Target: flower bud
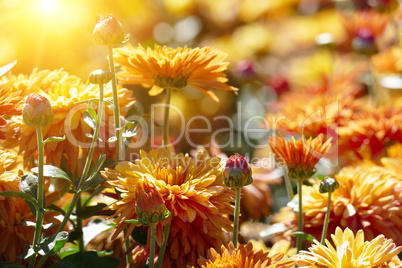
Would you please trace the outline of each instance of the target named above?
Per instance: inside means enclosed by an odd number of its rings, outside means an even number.
[[[360,29],[356,30],[355,35],[352,41],[352,46],[357,52],[369,55],[376,53],[377,49],[377,47],[375,41],[375,37],[371,29],[365,28],[358,28]]]
[[[51,105],[48,99],[38,94],[32,93],[28,97],[23,107],[22,114],[23,120],[26,125],[31,126],[39,127],[40,126],[45,126],[52,122],[53,118],[53,114]]]
[[[96,24],[94,29],[93,34],[94,41],[96,45],[106,46],[111,45],[121,45],[125,39],[125,35],[123,27],[121,23],[111,14],[103,13],[98,15]]]
[[[330,177],[326,177],[320,182],[319,191],[321,193],[331,193],[335,191],[335,190],[339,188],[339,184],[336,179]]]
[[[111,80],[112,76],[111,72],[107,70],[95,70],[90,74],[89,79],[90,83],[95,84],[105,84],[109,82]]]
[[[228,160],[226,164],[225,169],[223,173],[224,181],[225,185],[232,188],[239,188],[250,184],[253,182],[251,169],[250,169],[246,159],[240,155],[232,155]]]
[[[136,209],[137,216],[139,223],[145,225],[149,225],[157,223],[166,219],[170,215],[165,205],[162,197],[153,184],[149,183],[145,177],[143,184],[141,182],[137,187],[135,191],[136,203]]]

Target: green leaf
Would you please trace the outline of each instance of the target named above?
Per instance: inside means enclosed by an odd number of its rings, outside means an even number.
[[[95,130],[96,126],[96,122],[90,115],[86,110],[83,114],[83,118],[84,122],[94,130]]]
[[[68,232],[64,231],[52,235],[42,240],[39,245],[38,252],[40,255],[44,255],[51,256],[55,254],[67,243],[68,239]]]
[[[69,244],[62,248],[59,253],[58,256],[62,259],[68,256],[76,253],[79,252],[79,246],[77,244],[69,243]]]
[[[22,221],[21,224],[23,226],[31,227],[35,227],[36,225],[36,223],[35,222],[27,221]]]
[[[49,224],[44,224],[42,227],[43,230],[47,230],[57,225],[56,223],[47,223]]]
[[[301,238],[309,241],[312,242],[317,239],[315,237],[309,234],[299,231],[292,233],[291,235],[295,237]]]
[[[20,192],[26,193],[30,195],[36,200],[37,200],[38,181],[38,177],[32,174],[22,175],[20,182],[19,188]],[[25,201],[29,207],[34,216],[36,217],[36,210],[34,205],[30,202],[25,200]]]
[[[45,144],[48,142],[56,141],[54,142],[64,141],[66,138],[65,134],[63,137],[57,137],[53,136],[55,137],[50,137],[46,139],[43,143],[44,144]]]
[[[93,135],[89,133],[85,133],[85,136],[92,139],[95,137]]]
[[[138,223],[140,222],[136,219],[132,219],[130,220],[124,220],[124,222],[129,223]]]
[[[94,122],[98,122],[98,118],[96,112],[92,106],[91,102],[88,102],[87,112],[88,112],[91,117],[96,121]]]
[[[48,177],[57,178],[63,179],[69,181],[72,185],[73,183],[66,172],[59,168],[51,165],[44,165],[44,177]],[[35,173],[38,173],[38,167],[35,167],[30,170]]]
[[[89,181],[98,173],[106,159],[106,154],[102,154],[96,161],[92,166],[89,172],[89,175],[87,179],[86,180],[87,183]]]
[[[87,251],[85,252],[80,252],[70,255],[53,265],[49,266],[49,268],[69,268],[74,267],[87,268],[91,268],[95,267],[100,268],[116,268],[121,260],[109,256],[105,257],[99,257],[95,251]]]
[[[39,206],[36,199],[34,198],[29,194],[21,192],[7,191],[2,191],[4,192],[0,192],[0,195],[7,197],[14,197],[21,198],[33,204],[37,211],[38,209],[39,211]]]
[[[38,181],[38,177],[32,174],[22,175],[20,182],[19,187],[20,192],[28,194],[34,198],[36,201],[37,197]]]
[[[0,268],[24,268],[24,266],[20,264],[8,262],[0,262]]]
[[[116,165],[117,163],[114,159],[110,158],[106,158],[106,159],[102,167],[105,168]]]
[[[96,215],[96,213],[106,207],[107,205],[103,203],[98,203],[97,205],[93,206],[88,206],[84,208],[80,211],[78,212],[77,210],[77,217],[81,219],[87,219],[95,215]]]
[[[112,143],[117,141],[117,137],[115,136],[110,137],[107,141],[108,143]]]
[[[131,236],[135,241],[141,245],[146,246],[147,242],[148,228],[148,226],[136,226],[133,231],[132,230]]]
[[[64,216],[66,213],[63,209],[59,207],[54,204],[51,204],[51,205],[47,207],[47,209],[59,212]]]
[[[98,256],[101,257],[105,256],[109,256],[113,254],[115,252],[113,251],[108,251],[105,250],[101,251],[96,251]]]
[[[105,178],[98,173],[91,179],[87,181],[83,189],[83,191],[87,191],[95,188],[101,184],[105,179]]]
[[[33,254],[34,256],[35,252],[32,246],[31,245],[26,247],[29,248],[22,253],[22,254],[17,257],[19,259],[25,259],[30,258]]]
[[[6,65],[1,67],[0,70],[0,77],[2,76],[14,67],[14,66],[17,62],[17,60],[15,60],[10,63]]]
[[[137,132],[136,134],[134,129],[134,131],[130,130],[128,130],[126,131],[122,134],[123,139],[124,138],[131,138],[137,135]]]

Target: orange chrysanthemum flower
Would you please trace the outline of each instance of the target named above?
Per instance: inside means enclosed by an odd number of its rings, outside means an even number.
[[[310,138],[306,140],[304,136],[296,141],[293,136],[289,142],[282,135],[279,137],[275,136],[271,137],[269,142],[273,152],[279,160],[285,164],[288,170],[289,177],[293,179],[302,180],[309,178],[316,173],[315,166],[322,157],[327,153],[331,146],[331,142],[332,138],[327,139],[324,143],[324,137],[322,133],[315,138]]]
[[[373,68],[377,73],[388,74],[394,73],[395,74],[402,73],[402,67],[400,63],[402,58],[402,50],[399,46],[395,46],[381,52],[372,56],[370,60],[371,64]]]
[[[7,198],[0,195],[0,236],[2,239],[2,243],[0,243],[0,261],[8,261],[21,263],[25,263],[25,260],[18,259],[17,256],[21,255],[26,249],[26,244],[33,244],[34,228],[22,223],[29,221],[36,222],[35,218],[25,201],[19,198]],[[5,191],[14,191],[19,192],[19,185],[22,173],[22,158],[11,151],[0,150],[0,192]],[[50,211],[45,213],[44,224],[60,222],[53,217],[61,213]],[[46,192],[46,197],[47,205],[53,203],[59,197],[59,193],[52,193]],[[45,231],[47,235],[55,233],[57,226]],[[48,189],[50,181],[46,181],[45,188]]]
[[[183,48],[171,48],[155,45],[153,50],[152,48],[145,49],[140,45],[135,48],[130,45],[114,50],[116,63],[122,66],[122,71],[117,76],[121,83],[128,84],[140,84],[144,87],[151,88],[148,94],[152,96],[160,94],[165,89],[181,89],[187,86],[192,87],[200,91],[215,101],[219,101],[217,97],[211,90],[215,88],[230,91],[238,91],[238,89],[225,84],[228,80],[225,73],[228,63],[223,61],[227,55],[210,47],[198,48],[193,49],[185,47]]]
[[[16,154],[11,151],[0,150],[0,192],[7,191],[14,191],[19,192],[19,187],[20,175],[22,175],[18,170],[19,162],[21,162]],[[7,198],[3,196],[0,196],[0,225],[6,226],[11,230],[14,219],[16,212],[16,205],[15,198]]]
[[[27,78],[23,76],[18,76],[15,85],[20,88],[28,84],[23,91],[27,93],[36,91],[50,101],[54,116],[54,120],[50,124],[43,128],[43,134],[45,139],[53,136],[61,137],[65,134],[66,140],[59,142],[50,142],[45,145],[45,162],[59,167],[63,157],[67,159],[70,170],[75,170],[79,156],[79,146],[85,149],[89,148],[91,140],[84,134],[94,132],[91,128],[84,120],[83,114],[87,108],[87,104],[82,104],[78,105],[75,103],[99,98],[99,89],[97,85],[85,84],[61,71],[48,72],[38,72],[38,77],[35,77],[36,72]],[[36,153],[36,136],[35,127],[28,127],[22,121],[21,116],[16,116],[10,119],[9,123],[3,130],[7,139],[3,144],[9,148],[19,147],[20,153],[24,152],[24,157],[25,161]],[[113,157],[114,149],[110,148],[115,145],[106,142],[108,138],[114,135],[114,127],[111,125],[113,112],[109,105],[105,105],[105,113],[99,134],[102,141],[98,142],[95,158],[102,153],[107,153],[109,157]],[[119,103],[122,109],[135,101],[130,91],[124,88],[119,88],[118,93],[121,100]],[[110,85],[106,85],[104,92],[105,99],[112,100],[112,90]],[[96,110],[96,103],[94,107]],[[120,110],[124,113],[123,109]]]
[[[16,257],[19,256],[26,250],[26,245],[31,245],[33,242],[35,228],[26,225],[25,222],[36,222],[35,217],[26,203],[21,199],[14,199],[15,213],[11,226],[0,224],[0,235],[2,238],[2,242],[0,245],[0,261],[7,261],[21,263],[27,265],[27,260],[21,260]],[[55,217],[60,215],[60,213],[55,211],[47,211],[44,215],[44,219],[43,224],[56,223],[56,225],[49,229],[43,231],[49,236],[56,233],[60,221]],[[46,199],[47,205],[50,205],[59,195],[55,193],[51,194],[47,194]]]
[[[197,154],[195,159],[183,154],[175,155],[173,151],[160,148],[147,153],[141,150],[141,158],[132,163],[128,162],[120,162],[114,169],[107,169],[101,173],[106,179],[107,187],[113,187],[121,193],[121,199],[110,206],[110,208],[116,210],[115,217],[116,227],[115,238],[128,225],[127,238],[137,224],[129,224],[123,221],[137,218],[136,209],[135,189],[145,178],[154,185],[161,195],[167,208],[171,212],[172,222],[163,267],[183,267],[187,265],[195,265],[198,256],[206,256],[206,252],[212,247],[216,248],[227,242],[229,232],[233,229],[228,215],[233,214],[233,206],[234,192],[224,186],[220,159],[216,157],[209,157],[206,152]],[[163,241],[163,233],[162,226],[167,224],[167,220],[157,224],[156,240],[159,247]]]
[[[343,15],[343,25],[347,35],[347,44],[354,48],[357,51],[365,53],[372,54],[377,51],[376,39],[381,36],[385,29],[388,23],[389,17],[385,14],[379,13],[373,9],[368,10],[356,11],[349,15]]]
[[[368,159],[377,161],[384,156],[386,147],[391,143],[402,142],[402,105],[394,106],[377,108],[369,107],[362,112],[356,115],[343,126],[339,127],[339,150],[340,154],[348,153],[352,153],[352,157],[347,158],[349,163],[355,159]]]
[[[0,82],[0,128],[4,127],[7,123],[7,122],[4,117],[10,116],[13,115],[20,113],[20,110],[18,106],[22,103],[22,98],[20,95],[21,91],[19,90],[14,91],[12,88],[12,83],[10,82]],[[1,131],[0,132],[0,139],[4,139],[5,137]]]
[[[353,12],[353,14],[343,16],[344,27],[349,37],[353,37],[359,29],[365,28],[370,30],[375,37],[377,37],[381,35],[385,29],[387,25],[389,19],[387,15],[371,9],[372,10],[362,10]]]
[[[356,233],[359,229],[364,229],[366,234],[367,239],[372,239],[376,236],[382,234],[389,238],[393,239],[397,244],[402,244],[402,212],[400,208],[402,203],[402,182],[400,176],[382,167],[347,167],[342,169],[335,177],[338,182],[340,187],[332,193],[330,218],[328,232],[333,233],[338,225],[342,228],[349,227]],[[303,186],[303,208],[305,220],[305,232],[312,234],[318,238],[321,234],[321,232],[327,207],[328,195],[319,193],[318,186],[318,181],[313,187]]]
[[[208,254],[208,259],[202,257],[198,261],[198,265],[203,268],[217,268],[221,267],[240,268],[286,268],[294,266],[295,261],[290,259],[283,259],[283,253],[278,253],[270,256],[269,252],[263,252],[260,248],[259,250],[253,249],[253,245],[250,241],[247,245],[239,245],[236,249],[231,241],[230,242],[227,248],[222,245],[221,248],[221,252],[219,253],[213,248],[211,248]]]
[[[355,236],[351,230],[347,228],[343,231],[338,226],[334,235],[331,235],[335,247],[332,246],[330,242],[326,239],[326,246],[317,241],[313,242],[316,243],[306,251],[301,251],[296,257],[298,267],[315,268],[323,267],[332,268],[344,267],[357,268],[365,268],[369,267],[373,268],[388,267],[396,267],[389,264],[392,258],[402,251],[402,246],[397,247],[391,239],[387,239],[382,235],[380,235],[370,241],[365,241],[365,233],[360,229]]]

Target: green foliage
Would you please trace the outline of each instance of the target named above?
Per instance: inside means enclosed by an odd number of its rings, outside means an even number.
[[[60,261],[53,265],[49,266],[49,268],[69,268],[74,267],[87,268],[91,268],[95,267],[100,268],[113,268],[117,267],[120,261],[117,259],[109,256],[103,257],[98,257],[97,253],[93,251],[87,251],[85,252],[79,252],[68,256],[64,258]]]

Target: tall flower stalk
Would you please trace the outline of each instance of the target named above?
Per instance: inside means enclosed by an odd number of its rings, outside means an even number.
[[[235,247],[237,247],[239,227],[240,204],[241,196],[241,188],[253,182],[252,175],[252,170],[250,169],[246,159],[240,155],[232,155],[226,163],[225,169],[223,174],[224,178],[224,184],[228,187],[235,189],[235,202],[234,217],[233,236],[232,240]]]
[[[129,35],[125,35],[123,27],[121,23],[111,14],[103,13],[98,15],[96,24],[93,33],[94,42],[98,45],[107,47],[109,62],[109,66],[112,77],[113,104],[114,118],[115,127],[116,145],[116,160],[119,161],[124,159],[124,149],[122,145],[122,137],[120,119],[119,102],[117,88],[113,50],[114,47],[119,46],[123,44],[128,41]]]
[[[332,194],[335,190],[339,188],[339,184],[336,179],[328,177],[327,177],[320,182],[319,191],[321,193],[328,193],[328,197],[326,214],[325,216],[323,229],[321,239],[321,244],[323,244],[324,245],[327,234],[328,227],[329,223],[329,219],[331,212],[331,198]]]
[[[91,73],[90,78],[90,82],[94,84],[99,84],[99,93],[98,111],[96,117],[95,128],[91,144],[85,164],[83,172],[78,184],[77,188],[70,205],[62,222],[59,227],[58,232],[62,231],[67,223],[77,203],[80,199],[81,193],[83,189],[84,184],[86,181],[92,161],[93,155],[99,135],[100,123],[102,119],[103,109],[103,85],[109,81],[111,76],[109,72],[101,70],[98,70]],[[83,250],[83,240],[79,248]]]
[[[164,114],[163,133],[163,146],[167,147],[168,145],[169,147],[169,119],[170,101],[171,97],[172,89],[168,88],[166,89],[165,106]]]
[[[108,50],[109,66],[111,74],[112,74],[112,79],[111,83],[112,85],[113,101],[114,107],[113,105],[114,122],[115,126],[116,146],[116,161],[124,160],[124,149],[122,143],[122,137],[120,119],[119,101],[118,97],[117,86],[115,70],[113,54],[113,48],[112,44],[107,46]]]
[[[36,211],[36,223],[34,237],[33,245],[35,253],[31,258],[30,262],[29,267],[33,267],[36,261],[37,253],[37,245],[39,244],[41,233],[43,222],[45,208],[44,199],[45,199],[44,192],[44,181],[43,172],[44,160],[44,154],[43,147],[44,149],[42,130],[39,125],[36,129],[37,134],[38,156],[38,187],[37,198],[38,202],[39,210]]]
[[[304,181],[314,175],[316,171],[315,166],[322,157],[327,153],[331,146],[331,138],[325,141],[322,133],[315,138],[306,139],[302,137],[297,140],[293,137],[288,141],[281,135],[279,137],[275,135],[271,137],[269,142],[272,150],[278,159],[286,165],[289,178],[293,179],[297,181],[298,197],[298,230],[303,233],[303,201],[302,186]],[[301,237],[298,236],[296,245],[297,253],[301,250],[302,243]]]
[[[53,114],[50,102],[47,99],[40,95],[32,93],[34,94],[29,95],[23,108],[22,114],[24,123],[28,126],[35,126],[37,135],[38,159],[38,176],[37,193],[38,209],[36,211],[36,223],[33,242],[34,253],[31,258],[29,267],[34,267],[36,261],[38,249],[38,245],[40,240],[45,209],[44,179],[44,144],[42,130],[42,126],[48,125],[53,119]]]

